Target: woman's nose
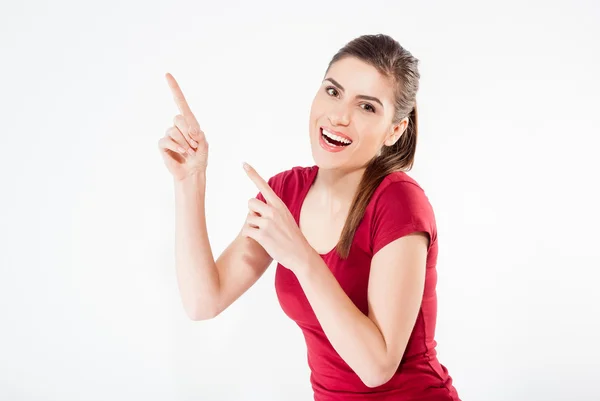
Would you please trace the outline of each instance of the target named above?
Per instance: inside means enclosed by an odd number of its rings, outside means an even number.
[[[342,125],[347,126],[350,121],[350,117],[349,112],[347,107],[343,106],[338,106],[332,110],[329,114],[329,119],[332,125]]]

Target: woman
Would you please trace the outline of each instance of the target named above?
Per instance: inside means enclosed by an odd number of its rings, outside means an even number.
[[[176,81],[169,73],[167,79],[181,113],[158,144],[164,160],[175,181],[176,201],[176,270],[183,306],[192,320],[212,319],[243,294],[263,273],[273,260],[277,261],[276,284],[277,297],[285,313],[299,325],[305,337],[315,400],[460,400],[447,370],[437,359],[435,350],[437,233],[434,212],[423,190],[406,172],[412,167],[417,141],[417,119],[416,96],[419,84],[418,60],[387,35],[365,35],[350,42],[333,57],[311,107],[309,130],[314,166],[292,168],[277,174],[265,182],[251,166],[243,165],[260,192],[248,202],[249,212],[241,231],[215,262],[207,233],[204,207],[208,144]]]

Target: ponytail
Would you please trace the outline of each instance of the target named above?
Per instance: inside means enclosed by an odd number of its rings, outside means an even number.
[[[394,145],[385,147],[380,154],[376,156],[368,163],[357,190],[351,205],[349,214],[347,218],[338,243],[336,249],[341,258],[344,259],[348,257],[355,232],[364,215],[365,211],[374,192],[386,176],[395,171],[408,171],[412,168],[416,151],[418,127],[418,115],[416,103],[409,115],[409,119],[407,127],[405,131]]]

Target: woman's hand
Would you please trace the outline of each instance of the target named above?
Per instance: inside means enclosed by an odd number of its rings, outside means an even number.
[[[249,211],[245,224],[242,230],[242,234],[257,241],[267,252],[272,258],[295,273],[309,265],[311,258],[315,256],[316,252],[310,245],[300,230],[293,216],[285,204],[275,193],[264,179],[250,166],[244,163],[244,168],[248,176],[254,183],[265,199],[267,203],[255,198],[251,198],[248,203]]]
[[[167,74],[166,78],[180,113],[175,116],[173,126],[168,128],[165,135],[158,142],[158,146],[166,166],[177,182],[198,172],[203,173],[206,171],[208,158],[208,145],[206,138],[188,104],[177,82],[171,74]]]

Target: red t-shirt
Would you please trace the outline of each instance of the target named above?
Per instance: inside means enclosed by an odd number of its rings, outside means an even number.
[[[311,374],[310,379],[316,401],[366,400],[455,401],[460,400],[447,370],[437,359],[434,339],[437,306],[436,287],[437,278],[436,265],[438,251],[437,232],[433,210],[422,188],[404,172],[395,172],[387,176],[373,194],[355,234],[349,256],[346,260],[342,260],[333,249],[322,257],[347,295],[364,314],[368,316],[367,291],[371,259],[379,249],[396,239],[412,232],[427,232],[431,239],[428,251],[424,295],[415,325],[397,372],[387,383],[375,388],[368,388],[332,347],[320,325],[294,273],[278,263],[275,278],[276,295],[285,314],[297,323],[304,335],[307,347],[307,356]],[[268,180],[270,186],[284,202],[298,223],[301,206],[318,172],[318,165],[310,167],[295,167],[277,174]],[[256,196],[264,202],[264,197],[260,193]]]

